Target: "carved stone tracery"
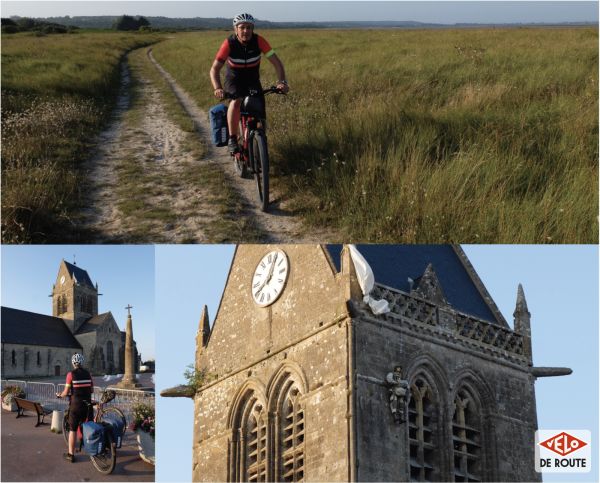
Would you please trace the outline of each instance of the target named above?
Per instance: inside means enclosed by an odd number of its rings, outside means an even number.
[[[414,294],[410,295],[403,292],[378,285],[376,285],[371,295],[387,300],[390,305],[390,313],[377,317],[397,323],[398,317],[408,319],[449,331],[458,336],[520,356],[524,355],[522,336],[508,328],[495,324],[439,306],[418,297]]]

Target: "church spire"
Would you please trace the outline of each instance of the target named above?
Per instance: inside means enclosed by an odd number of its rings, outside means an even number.
[[[523,336],[523,344],[524,354],[531,360],[532,356],[531,337],[531,315],[528,310],[527,303],[522,285],[518,284],[517,297],[515,309],[513,314],[514,318],[514,331]]]
[[[414,291],[416,293],[420,296],[430,301],[439,305],[446,305],[448,304],[441,284],[431,262],[427,266],[425,271],[421,277],[414,281],[417,285]]]
[[[527,314],[527,316],[531,316],[528,310],[527,303],[522,285],[520,283],[518,286],[517,299],[515,311],[514,315],[517,316],[517,314]]]

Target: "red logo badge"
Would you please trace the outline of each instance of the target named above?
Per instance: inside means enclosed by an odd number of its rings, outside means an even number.
[[[565,432],[562,432],[538,444],[562,456],[565,456],[573,452],[582,448],[587,445],[587,443]]]

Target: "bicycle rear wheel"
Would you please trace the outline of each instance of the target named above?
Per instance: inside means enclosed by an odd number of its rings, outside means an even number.
[[[269,202],[269,162],[266,138],[263,132],[257,130],[252,139],[252,143],[254,166],[258,192],[262,211],[265,212],[268,210]]]
[[[100,454],[94,456],[90,456],[91,461],[96,470],[103,474],[108,474],[112,473],[116,465],[116,445],[113,439],[112,434],[108,427],[105,432],[105,446],[103,450]]]
[[[112,418],[121,420],[123,425],[123,435],[125,434],[127,427],[126,418],[124,414],[121,410],[116,407],[109,407],[103,408],[102,412],[100,416],[100,420],[104,420],[105,416],[108,418]]]

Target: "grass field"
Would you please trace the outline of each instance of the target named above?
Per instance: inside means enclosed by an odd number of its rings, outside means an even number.
[[[287,98],[269,98],[270,142],[274,179],[311,225],[334,227],[345,241],[417,243],[433,242],[490,243],[598,243],[598,29],[539,29],[335,31],[263,31],[285,65],[292,92]],[[216,103],[207,74],[215,54],[227,32],[183,33],[154,47],[155,58],[206,108]],[[261,69],[264,86],[276,80],[273,68],[265,60]]]
[[[2,241],[6,243],[57,242],[77,241],[77,233],[72,229],[71,215],[81,201],[79,165],[89,154],[95,136],[108,120],[119,86],[119,63],[125,51],[160,40],[158,35],[125,34],[105,32],[39,36],[28,34],[2,35]]]

